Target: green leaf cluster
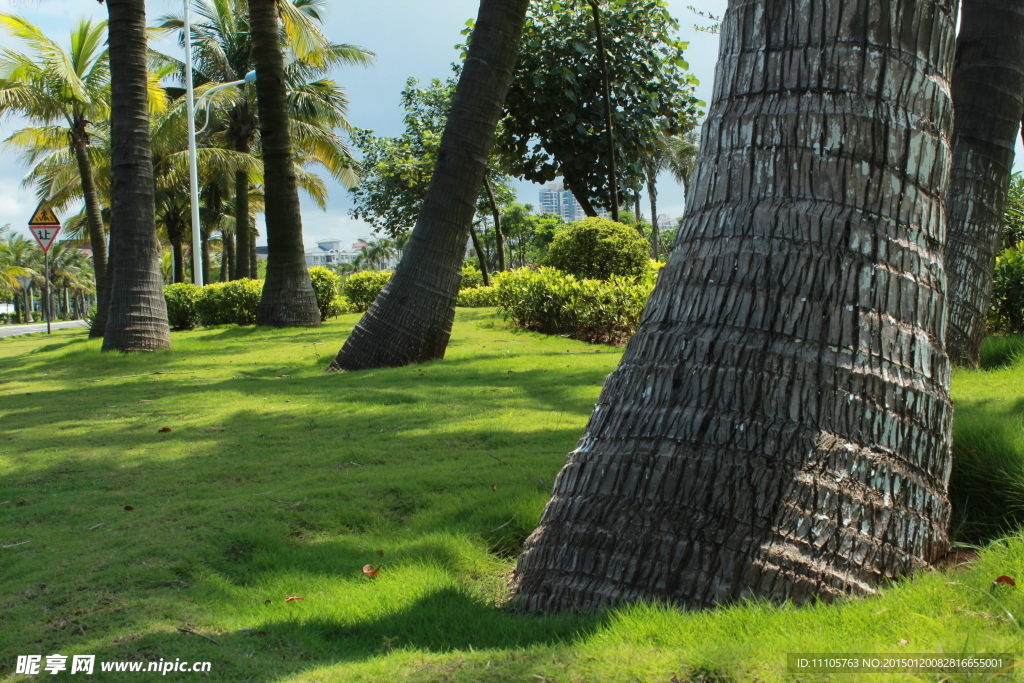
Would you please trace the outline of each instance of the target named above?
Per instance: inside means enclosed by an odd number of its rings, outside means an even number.
[[[371,271],[367,270],[354,273],[345,280],[343,287],[344,295],[358,313],[366,311],[377,297],[392,276],[392,271]]]
[[[457,307],[469,307],[473,308],[488,307],[493,307],[498,305],[498,288],[496,284],[488,287],[463,288],[459,292],[456,304]],[[496,274],[496,277],[500,279],[501,274]]]
[[[315,294],[322,321],[326,320],[331,314],[334,309],[335,298],[339,296],[339,287],[341,283],[341,279],[339,275],[324,266],[312,266],[308,271],[313,289]]]
[[[580,278],[605,280],[613,276],[637,277],[643,273],[648,263],[650,247],[646,239],[631,227],[603,218],[591,218],[572,223],[555,235],[548,251],[545,264]]]
[[[602,280],[578,278],[550,267],[535,269],[519,269],[502,274],[496,285],[499,311],[517,326],[548,334],[559,334],[586,341],[623,344],[637,328],[644,307],[653,289],[658,267],[653,265],[641,278],[614,276]]]
[[[205,286],[195,303],[196,314],[200,325],[204,326],[223,325],[254,325],[256,321],[256,313],[262,292],[263,280],[247,279],[240,279],[235,281],[215,283]]]
[[[539,0],[531,4],[513,82],[505,102],[506,112],[496,143],[509,172],[539,184],[561,176],[584,208],[595,205],[607,207],[609,184],[601,73],[598,63],[594,22],[587,4]],[[621,203],[625,203],[625,192],[638,189],[644,177],[643,158],[660,132],[673,135],[692,129],[703,105],[693,94],[697,81],[687,70],[684,51],[688,44],[676,38],[677,22],[670,16],[663,0],[603,3],[600,11],[612,100],[614,137]]]
[[[1024,240],[1013,248],[1004,250],[996,259],[993,291],[987,324],[989,331],[1010,334],[1024,333]]]
[[[353,144],[361,152],[362,158],[358,165],[359,184],[348,189],[354,206],[349,215],[372,225],[375,232],[397,237],[409,231],[414,225],[431,180],[456,83],[454,77],[444,81],[434,78],[427,87],[420,87],[418,79],[409,78],[401,95],[401,103],[406,112],[404,118],[405,132],[399,137],[375,136],[372,130],[354,129],[352,135]],[[492,169],[487,172],[499,206],[513,201],[515,197],[507,176]],[[490,213],[490,206],[482,187],[476,212],[482,216]]]

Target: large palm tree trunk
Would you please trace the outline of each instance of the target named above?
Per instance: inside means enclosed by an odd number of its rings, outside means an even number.
[[[233,271],[235,267],[235,245],[234,234],[229,231],[221,231],[223,247],[221,261],[221,267],[219,281],[224,282],[230,280],[236,279],[233,275]]]
[[[88,155],[87,142],[84,129],[85,121],[73,131],[74,138],[73,145],[83,192],[92,258],[97,295],[103,301],[107,283],[106,277],[107,263],[107,247],[99,201],[91,163]],[[102,337],[105,331],[107,312],[105,308],[97,308],[97,316],[88,336],[93,338]]]
[[[1014,147],[1024,108],[1024,4],[1019,0],[963,0],[953,79],[955,114],[953,165],[947,202],[949,221],[946,261],[949,283],[949,305],[947,331],[947,348],[952,362],[978,367],[993,284],[993,271],[996,253],[999,248],[1002,217],[1014,159]]]
[[[268,245],[267,275],[257,313],[257,324],[284,327],[320,327],[321,318],[305,262],[300,208],[290,143],[283,56],[280,43],[276,0],[249,0],[250,29],[257,76],[256,84],[264,166],[265,192],[265,216]],[[244,255],[251,256],[247,244]]]
[[[704,130],[700,161],[675,247],[619,366],[608,378],[583,436],[559,475],[538,527],[527,541],[512,581],[519,607],[531,610],[592,609],[621,600],[653,599],[701,608],[752,596],[778,600],[871,593],[876,583],[926,565],[945,553],[949,515],[946,489],[950,467],[948,368],[943,342],[945,276],[942,261],[952,108],[948,93],[954,45],[953,0],[895,0],[884,6],[876,0],[731,0],[722,27],[715,93]]]
[[[466,243],[495,131],[511,80],[529,0],[482,0],[466,61],[455,92],[429,189],[408,244],[393,277],[357,325],[329,369],[358,369],[402,365],[443,357],[450,336]]]
[[[109,39],[112,106],[111,117],[113,222],[117,227],[111,239],[111,260],[114,265],[110,286],[110,301],[103,345],[103,351],[147,351],[170,348],[170,341],[155,225],[154,182],[151,156],[147,82],[147,44],[144,0],[107,0],[109,19]]]

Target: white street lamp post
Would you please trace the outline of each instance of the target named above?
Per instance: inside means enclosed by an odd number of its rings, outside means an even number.
[[[187,108],[189,147],[190,194],[193,248],[192,260],[194,283],[199,286],[204,286],[204,275],[202,267],[201,246],[201,233],[198,198],[198,175],[196,149],[194,112],[195,107],[193,87],[190,13],[189,0],[185,0],[184,22],[186,75]]]
[[[189,0],[185,0],[184,22],[188,133],[189,145],[190,194],[193,246],[193,273],[195,285],[204,286],[201,251],[201,235],[198,194],[198,172],[196,147],[195,108],[196,102],[194,97],[192,67],[190,13]],[[243,79],[221,84],[204,92],[200,99],[208,97],[217,91],[229,86],[254,82],[256,77],[255,71],[250,71]],[[207,104],[207,115],[203,131],[209,123],[209,112]]]

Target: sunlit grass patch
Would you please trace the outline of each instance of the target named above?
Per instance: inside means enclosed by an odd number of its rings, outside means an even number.
[[[619,349],[510,330],[491,310],[460,310],[446,359],[403,368],[354,373],[322,372],[358,318],[348,315],[317,330],[219,328],[174,334],[171,352],[123,357],[105,354],[79,330],[0,341],[0,546],[0,594],[0,681],[11,681],[17,654],[96,654],[100,660],[195,660],[212,662],[211,681],[557,681],[561,683],[620,681],[792,681],[785,668],[786,652],[997,652],[1022,650],[1018,616],[1024,604],[1014,588],[991,586],[996,576],[1024,577],[1024,543],[1016,537],[997,543],[960,567],[921,573],[868,599],[799,608],[753,603],[690,614],[665,605],[626,605],[596,614],[529,615],[502,609],[515,556],[546,504],[555,476],[583,429],[604,379],[622,354]],[[990,370],[955,374],[957,461],[954,493],[962,537],[984,542],[1012,528],[1018,509],[1024,367],[1017,361]],[[940,676],[839,675],[800,676],[799,681],[940,680]],[[168,673],[165,680],[195,681],[196,673]]]

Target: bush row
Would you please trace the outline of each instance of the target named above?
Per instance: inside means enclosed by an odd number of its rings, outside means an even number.
[[[548,334],[563,334],[583,341],[623,344],[637,328],[644,307],[652,291],[659,267],[652,264],[641,277],[612,276],[606,279],[581,279],[553,268],[521,269],[501,274],[495,287],[499,311],[518,326]]]
[[[262,292],[263,280],[241,279],[235,281],[215,283],[202,287],[192,284],[180,283],[166,286],[164,290],[169,324],[172,330],[189,330],[199,326],[230,325],[255,325],[257,310]],[[337,293],[338,276],[324,267],[314,267],[309,270],[322,320],[346,313],[354,312],[354,307],[342,296]]]

